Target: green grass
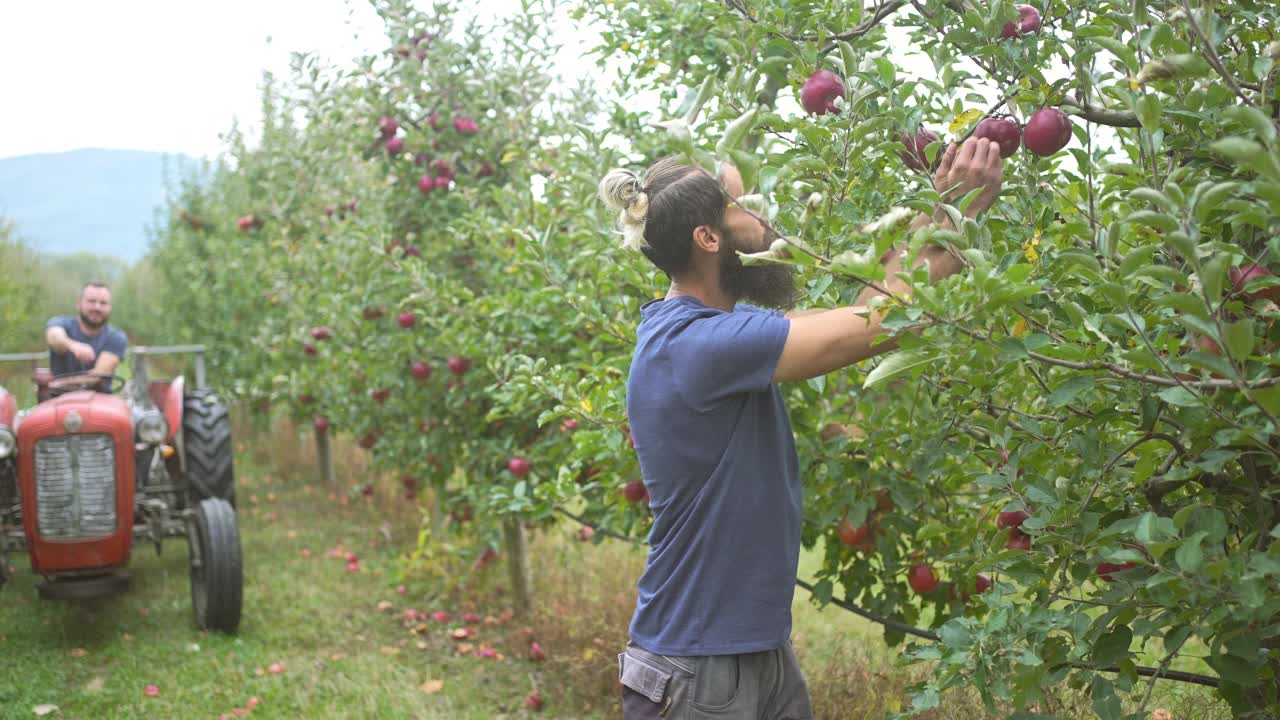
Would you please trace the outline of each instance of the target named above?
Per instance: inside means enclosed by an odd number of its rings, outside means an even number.
[[[535,717],[523,704],[533,687],[543,692],[547,718],[614,718],[618,716],[615,655],[625,643],[644,549],[613,541],[589,545],[572,540],[576,528],[558,526],[532,535],[530,542],[538,609],[527,621],[480,625],[471,645],[489,644],[504,656],[501,660],[459,655],[447,633],[467,610],[494,617],[506,609],[503,564],[478,575],[451,549],[434,546],[430,570],[450,579],[449,590],[416,575],[406,595],[397,595],[399,559],[415,545],[419,520],[417,509],[394,496],[395,477],[383,482],[375,499],[341,504],[310,485],[306,450],[289,433],[279,433],[237,455],[241,530],[246,577],[244,618],[238,636],[207,635],[195,629],[191,617],[185,541],[171,540],[160,557],[147,544],[134,547],[131,590],[121,596],[93,603],[69,604],[38,600],[24,556],[9,556],[20,572],[0,593],[0,718],[33,718],[36,705],[58,705],[57,718],[217,718],[258,698],[252,718],[448,718],[452,720]],[[820,718],[880,718],[903,707],[909,685],[931,672],[927,666],[896,667],[897,650],[884,646],[879,626],[833,606],[818,611],[804,590],[796,589],[793,637]],[[1178,717],[1226,717],[1206,693],[1162,683],[1156,697]],[[973,691],[948,692],[942,707],[923,719],[1008,717],[982,708]],[[454,621],[416,636],[399,620],[402,609],[449,611]],[[361,556],[361,572],[346,573],[345,561],[324,556],[339,544]],[[820,547],[801,556],[800,576],[811,579],[822,558]],[[523,658],[531,634],[547,649],[547,662],[535,664]],[[1059,709],[1061,718],[1087,718],[1079,699],[1068,694]],[[367,477],[354,456],[339,458],[346,477]],[[418,687],[427,680],[444,681],[441,691],[427,694]],[[286,666],[282,674],[263,672],[275,662]],[[159,696],[147,697],[143,690],[154,683]],[[393,603],[389,612],[377,609],[383,600]]]
[[[250,718],[415,718],[486,719],[520,716],[536,669],[528,660],[494,660],[454,655],[445,629],[433,625],[424,650],[391,612],[378,612],[379,600],[394,600],[397,614],[412,598],[395,594],[394,566],[397,546],[369,547],[381,542],[383,517],[358,503],[345,508],[295,486],[272,484],[244,471],[240,468],[241,532],[246,576],[244,617],[238,636],[206,635],[195,628],[191,617],[185,541],[170,541],[159,558],[151,546],[135,546],[130,570],[134,582],[128,593],[89,605],[39,601],[34,588],[37,580],[25,567],[25,557],[10,557],[20,572],[0,593],[0,718],[32,718],[37,704],[59,705],[61,718],[217,718],[257,697],[261,702]],[[344,562],[323,556],[339,542],[362,557],[360,573],[347,574]],[[475,641],[505,642],[506,627],[482,627]],[[390,532],[403,541],[412,536],[412,517],[403,517]],[[428,695],[417,688],[428,679],[445,680],[442,691]],[[287,667],[282,674],[257,674],[275,662]],[[143,690],[152,683],[160,688],[158,697],[147,697]],[[460,617],[459,607],[431,607],[450,611]],[[496,615],[504,608],[475,608]]]

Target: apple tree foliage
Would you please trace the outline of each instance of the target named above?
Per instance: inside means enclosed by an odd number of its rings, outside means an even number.
[[[381,1],[390,47],[352,72],[335,73],[301,57],[293,79],[267,88],[262,143],[250,149],[233,134],[226,162],[185,189],[154,251],[185,333],[215,346],[214,366],[236,395],[367,440],[378,464],[449,489],[450,508],[550,522],[563,512],[615,531],[643,537],[649,514],[618,491],[640,473],[626,433],[624,386],[641,304],[665,292],[665,279],[636,254],[624,251],[593,191],[604,171],[678,152],[709,169],[721,158],[741,168],[752,206],[791,243],[760,261],[798,265],[806,307],[850,306],[868,283],[884,286],[884,253],[905,251],[909,262],[926,241],[951,246],[966,262],[962,273],[930,286],[923,267],[907,272],[912,292],[881,299],[901,348],[868,363],[785,389],[805,475],[805,545],[825,549],[814,593],[938,632],[942,642],[910,647],[908,657],[939,668],[913,698],[914,710],[928,709],[948,687],[973,686],[989,700],[1037,706],[1055,686],[1083,688],[1104,719],[1143,711],[1150,682],[1137,665],[1212,673],[1237,717],[1268,717],[1280,708],[1280,498],[1278,279],[1245,267],[1280,268],[1280,162],[1278,9],[1271,2],[1037,2],[1040,30],[1001,37],[1020,13],[1011,2],[764,0],[572,3],[572,16],[601,34],[595,56],[615,79],[612,102],[600,88],[557,90],[550,77],[550,24],[534,9],[488,35],[458,25],[447,6],[428,13]],[[964,138],[985,115],[1008,114],[1021,123],[1046,106],[1066,111],[1074,128],[1067,148],[1044,158],[1021,149],[1007,161],[1002,199],[981,219],[910,233],[905,223],[940,200],[927,178],[903,162],[901,136],[926,126],[941,137],[925,154]],[[797,102],[803,80],[821,68],[845,79],[838,113],[808,115]],[[381,117],[396,117],[404,149],[392,156]],[[930,565],[939,583],[913,588],[907,576],[913,566]],[[870,542],[841,543],[841,523],[869,529]],[[505,468],[518,455],[533,468],[521,479]],[[448,372],[449,356],[471,361],[464,375]],[[412,376],[417,361],[432,366],[429,379]],[[996,521],[1019,510],[1019,527]]]

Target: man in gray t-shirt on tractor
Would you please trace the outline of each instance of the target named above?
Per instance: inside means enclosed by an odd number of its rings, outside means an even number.
[[[859,314],[875,292],[865,291],[851,308],[781,312],[756,306],[783,307],[798,296],[788,265],[743,265],[737,254],[767,251],[776,237],[766,223],[735,201],[745,193],[737,169],[723,165],[719,179],[670,157],[655,163],[642,178],[627,170],[613,170],[600,182],[601,199],[619,211],[624,244],[640,251],[672,280],[666,296],[643,305],[627,388],[627,414],[653,517],[646,567],[639,580],[637,606],[629,631],[631,640],[619,660],[624,720],[717,717],[750,720],[811,720],[813,713],[806,685],[790,643],[792,603],[800,548],[803,492],[789,415],[778,385],[818,377],[894,348],[894,339],[872,345],[883,333],[881,313]],[[971,217],[991,206],[1000,192],[1002,167],[999,146],[985,139],[970,139],[945,151],[934,181],[948,202],[981,188],[965,212]],[[946,248],[930,246],[919,252],[932,280],[959,272],[962,263]],[[894,277],[901,262],[900,251],[886,257],[887,290],[899,295],[906,285]],[[933,218],[922,214],[914,226],[950,222],[941,210]]]
[[[77,316],[55,316],[47,322],[46,339],[50,352],[51,387],[90,386],[101,392],[110,392],[110,381],[100,377],[114,374],[117,367],[126,354],[127,338],[124,332],[109,324],[111,308],[111,294],[107,284],[92,281],[82,288],[77,305]]]

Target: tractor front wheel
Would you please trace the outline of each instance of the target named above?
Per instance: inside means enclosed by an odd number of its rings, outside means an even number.
[[[209,498],[199,502],[188,524],[188,537],[192,601],[195,624],[202,629],[233,633],[238,629],[241,617],[243,590],[243,578],[240,543],[236,513],[229,503],[219,498]]]
[[[235,507],[235,494],[230,416],[226,404],[211,391],[198,390],[185,398],[182,423],[183,437],[183,455],[190,497],[193,505],[207,498],[222,498]]]

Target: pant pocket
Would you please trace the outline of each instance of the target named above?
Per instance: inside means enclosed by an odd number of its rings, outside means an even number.
[[[733,717],[740,697],[741,671],[741,655],[723,655],[721,656],[707,656],[698,658],[693,680],[693,690],[689,706],[698,713]]]
[[[620,681],[622,685],[632,690],[655,704],[664,705],[669,704],[668,688],[673,676],[673,671],[634,655],[624,652],[618,656]]]

